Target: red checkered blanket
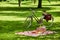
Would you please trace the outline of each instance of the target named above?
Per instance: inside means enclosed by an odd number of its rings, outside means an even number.
[[[39,27],[41,28],[37,28],[36,30],[29,31],[19,32],[15,33],[15,34],[28,36],[32,36],[36,37],[40,35],[42,35],[53,34],[55,32],[51,31],[47,31],[45,27]]]

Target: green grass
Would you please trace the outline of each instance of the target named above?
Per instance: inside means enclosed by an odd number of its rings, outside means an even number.
[[[7,3],[9,2],[0,2],[0,40],[60,40],[60,1],[59,1],[56,3],[55,1],[50,3],[46,2],[48,1],[43,1],[43,7],[39,9],[37,7],[37,3],[34,5],[33,3],[26,1],[28,2],[24,1],[26,2],[23,1],[21,7],[18,7],[18,3],[16,2],[12,3],[12,2]],[[32,37],[19,35],[15,35],[16,32],[19,32],[27,30],[33,30],[37,28],[36,23],[34,22],[32,27],[31,27],[27,29],[26,28],[27,26],[24,27],[23,24],[24,24],[24,20],[25,20],[27,16],[31,15],[31,13],[30,8],[31,8],[36,11],[35,13],[37,17],[41,17],[42,13],[41,9],[42,11],[44,9],[45,10],[54,16],[54,25],[53,23],[52,27],[47,27],[48,30],[52,30],[58,32],[55,34],[46,35],[44,36]],[[47,24],[47,23],[46,22],[46,24]]]

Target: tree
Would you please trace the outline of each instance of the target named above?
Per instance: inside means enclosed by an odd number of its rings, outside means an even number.
[[[18,0],[18,4],[20,8],[21,5],[21,0]]]
[[[35,5],[36,1],[36,0],[33,0]]]
[[[2,0],[5,1],[7,0]]]
[[[38,8],[41,8],[42,6],[42,0],[38,0]],[[49,2],[50,4],[50,0],[46,0]]]
[[[8,1],[6,0],[0,0],[0,2],[4,1]]]
[[[0,0],[1,3],[2,0]]]
[[[42,0],[38,0],[38,8],[41,8],[42,6]]]
[[[42,7],[42,2],[43,0],[38,0],[38,8],[41,8]],[[18,5],[19,5],[19,8],[21,6],[21,2],[22,0],[18,0]],[[36,0],[33,0],[34,1],[34,5],[36,3]],[[50,0],[47,0],[50,3]],[[32,0],[31,0],[32,1]]]

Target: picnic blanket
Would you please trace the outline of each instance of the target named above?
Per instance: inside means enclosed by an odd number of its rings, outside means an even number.
[[[36,37],[40,35],[42,35],[53,34],[55,32],[53,31],[46,30],[46,27],[44,26],[42,27],[40,27],[35,30],[30,31],[18,32],[14,34],[20,35],[31,36]]]

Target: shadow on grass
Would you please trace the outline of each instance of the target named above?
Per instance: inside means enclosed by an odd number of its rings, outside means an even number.
[[[16,31],[21,31],[32,30],[36,28],[35,26],[37,25],[34,23],[32,24],[34,24],[33,27],[27,28],[28,25],[24,24],[24,21],[1,21],[0,19],[0,33],[8,33]],[[24,25],[25,25],[25,26],[24,27]]]
[[[37,11],[40,10],[44,9],[47,10],[51,10],[51,8],[49,7],[44,7],[40,8],[32,7],[0,7],[0,11],[30,11],[30,8]]]
[[[23,30],[25,29],[22,27],[23,22],[22,24],[22,21],[0,21],[0,33],[5,33],[12,32],[18,30],[22,31],[20,30],[24,29]]]
[[[27,17],[31,14],[29,13],[0,13],[0,16],[14,16],[23,17]]]
[[[23,17],[27,17],[32,15],[32,13],[30,12],[26,12],[28,13],[0,13],[0,16],[14,16]],[[38,17],[42,16],[41,15],[41,12],[37,13],[34,14]]]
[[[58,12],[54,11],[56,12],[48,12],[51,14],[56,17],[60,17],[60,12]]]
[[[9,3],[7,4],[18,5],[18,3],[17,3]]]
[[[1,16],[13,16],[24,17],[30,16],[32,14],[30,10],[29,12],[26,12],[22,13],[24,12],[18,13],[0,13]],[[56,17],[60,17],[60,12],[48,12],[51,14]],[[37,12],[34,14],[38,17],[41,17],[42,16],[42,12]]]
[[[32,3],[30,2],[26,2],[22,3],[22,5],[30,5]],[[17,3],[9,3],[7,4],[18,5],[18,3]]]
[[[23,21],[0,21],[0,33],[7,33],[17,31],[22,31],[26,30],[27,27],[28,26],[24,27],[23,24],[24,24]],[[52,27],[46,27],[50,30],[56,30],[58,33],[60,31],[59,27],[60,29],[60,22],[57,22],[53,24]],[[33,27],[31,27],[28,29],[27,30],[32,30],[36,28],[37,28],[36,23],[35,24],[34,22]]]
[[[60,4],[52,4],[54,5],[50,4],[52,5],[42,5],[45,6],[60,6]]]
[[[4,37],[3,38],[0,38],[2,40],[3,39],[4,40],[4,39],[11,40],[12,39],[12,40],[18,40],[19,39],[19,40],[21,39],[21,40],[25,39],[25,40],[34,39],[34,40],[37,39],[37,40],[42,39],[44,40],[44,39],[54,39],[55,38],[55,39],[59,39],[60,38],[59,34],[60,35],[60,29],[59,28],[60,28],[60,22],[56,22],[56,23],[54,23],[52,27],[47,27],[49,30],[52,30],[58,32],[57,35],[56,34],[46,35],[45,36],[38,36],[38,37],[21,36],[21,35],[15,35],[15,34],[12,35],[8,35],[9,37],[5,38]],[[9,33],[11,32],[11,33],[15,33],[17,31],[18,32],[18,31],[20,32],[20,31],[25,31],[25,27],[22,27],[23,21],[0,21],[0,33],[2,33],[3,36],[3,33],[7,33],[5,36]],[[33,28],[34,29],[34,27],[30,27],[30,31]],[[10,36],[12,36],[11,38]],[[56,36],[58,36],[57,38]],[[29,29],[26,29],[29,30]],[[14,32],[14,31],[16,31]],[[35,27],[36,28],[36,27]],[[14,35],[14,36],[13,36]]]

